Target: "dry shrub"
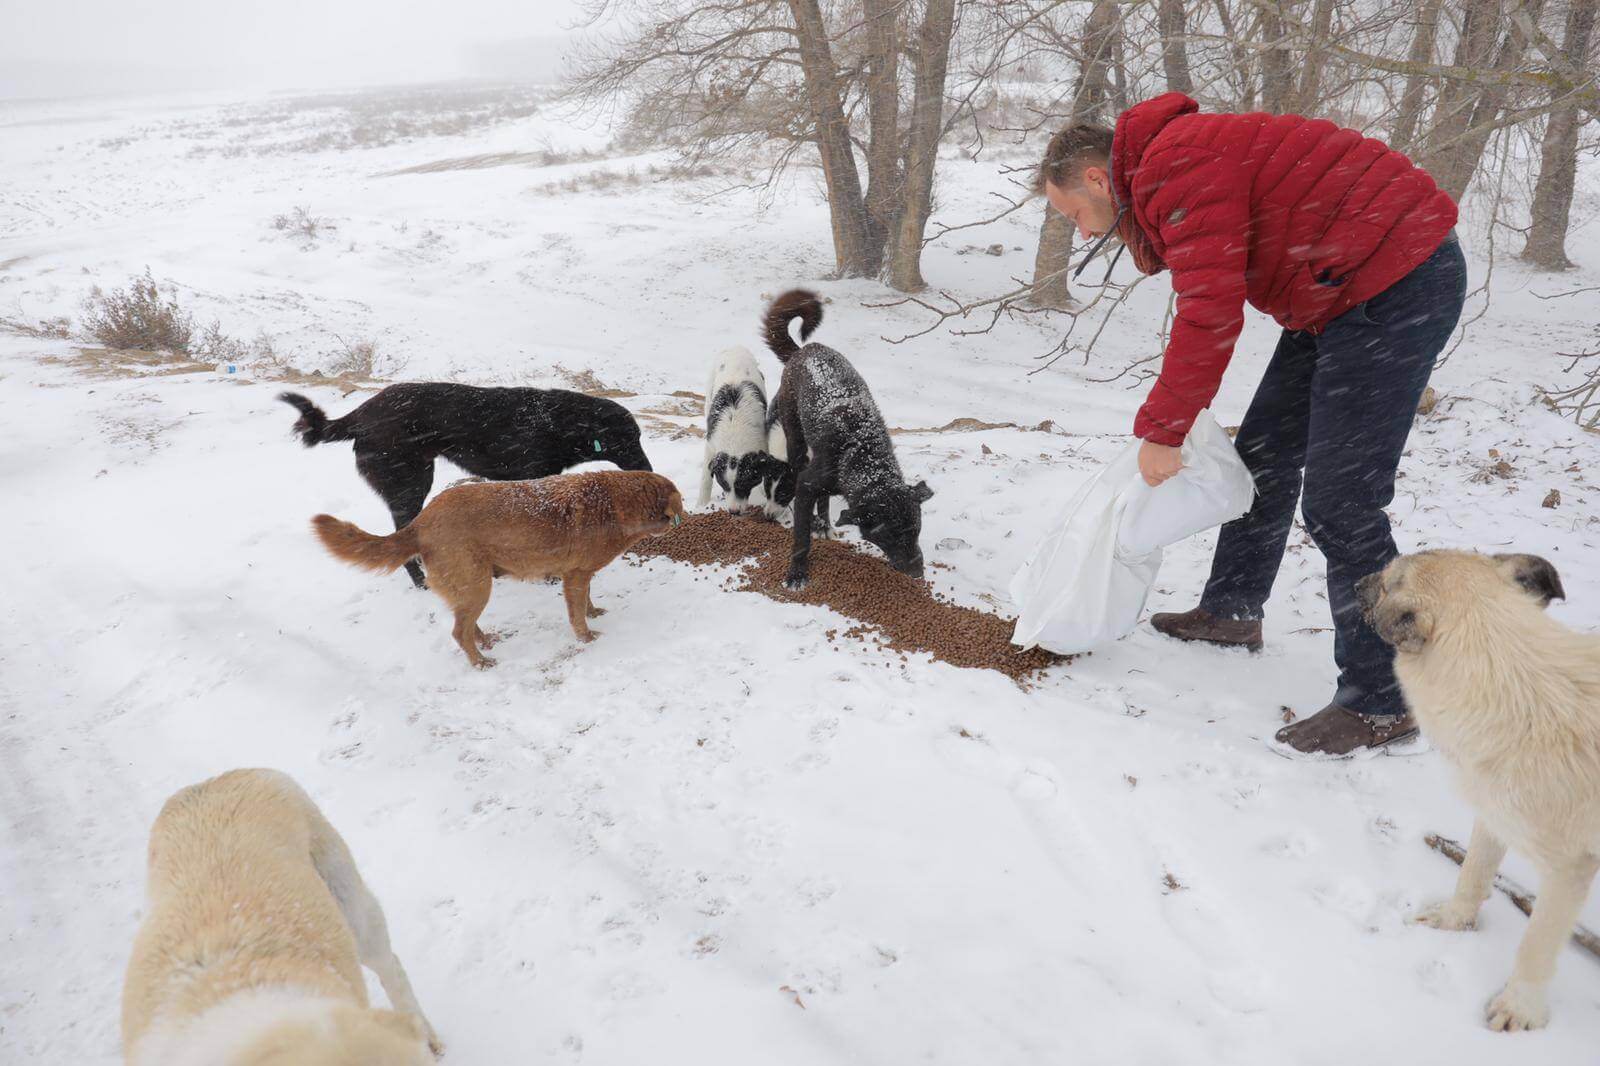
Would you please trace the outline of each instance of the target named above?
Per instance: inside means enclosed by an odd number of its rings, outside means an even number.
[[[374,364],[377,353],[377,344],[368,338],[349,341],[336,336],[342,348],[334,354],[328,368],[333,375],[369,379],[373,378]]]
[[[305,206],[297,206],[288,214],[279,214],[273,218],[273,228],[305,243],[313,243],[327,231],[334,231],[337,227],[326,219],[312,215],[309,208]]]
[[[105,292],[96,285],[83,303],[84,327],[98,342],[108,348],[123,350],[164,351],[180,354],[190,353],[194,327],[192,316],[180,309],[174,297],[169,294],[164,297],[147,266],[143,275],[134,277],[126,288]]]
[[[0,330],[38,339],[68,339],[71,335],[71,320],[63,315],[34,321],[4,317],[0,317]]]
[[[286,368],[286,364],[279,357],[275,350],[271,337],[263,331],[258,332],[253,341],[246,342],[222,332],[219,321],[214,320],[201,335],[193,347],[194,354],[219,363],[253,364],[271,369]]]

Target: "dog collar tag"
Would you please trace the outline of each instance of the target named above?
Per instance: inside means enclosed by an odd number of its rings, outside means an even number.
[[[683,520],[681,514],[675,514],[672,519],[672,525],[676,527],[681,525]]]
[[[600,442],[597,438],[594,442],[594,450],[597,454],[602,452],[602,447]]]

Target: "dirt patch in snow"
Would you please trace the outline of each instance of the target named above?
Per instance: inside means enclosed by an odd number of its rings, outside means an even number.
[[[791,532],[775,522],[718,511],[688,516],[682,525],[638,544],[631,553],[640,558],[669,558],[696,566],[738,565],[737,587],[780,601],[828,606],[858,623],[841,631],[829,630],[828,639],[851,638],[905,655],[919,652],[958,667],[996,670],[1021,683],[1053,665],[1071,660],[1037,648],[1024,651],[1009,643],[1015,620],[951,602],[920,581],[894,571],[886,562],[839,540],[813,539],[810,583],[798,593],[783,586],[791,548]]]

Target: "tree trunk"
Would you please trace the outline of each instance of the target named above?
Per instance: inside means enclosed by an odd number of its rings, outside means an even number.
[[[1260,10],[1260,39],[1263,49],[1261,56],[1263,109],[1269,113],[1281,114],[1292,105],[1293,85],[1290,53],[1286,46],[1286,30],[1282,16],[1264,8]]]
[[[900,44],[899,21],[901,5],[893,0],[863,0],[867,46],[868,130],[866,207],[872,272],[876,274],[882,268],[901,190],[902,181],[899,138],[899,63]]]
[[[1461,199],[1477,170],[1482,156],[1510,94],[1509,85],[1491,86],[1480,88],[1465,124],[1465,131],[1443,150],[1443,181],[1436,172],[1435,179],[1457,202]],[[1519,65],[1530,41],[1520,26],[1512,21],[1497,51],[1491,69],[1498,71],[1512,71]],[[1536,24],[1544,0],[1528,0],[1520,4],[1513,0],[1506,14],[1524,11]]]
[[[1226,39],[1232,42],[1231,48],[1233,55],[1233,71],[1239,80],[1240,90],[1237,107],[1240,112],[1250,112],[1255,110],[1255,95],[1253,79],[1251,73],[1250,53],[1239,33],[1229,11],[1226,0],[1213,0]]]
[[[1116,50],[1119,32],[1116,0],[1097,0],[1084,26],[1083,58],[1074,88],[1072,122],[1107,122],[1110,117],[1106,112],[1111,93],[1111,60]],[[1039,234],[1032,285],[1027,302],[1036,307],[1064,308],[1071,302],[1069,268],[1072,251],[1073,223],[1047,205]]]
[[[1028,295],[1028,303],[1035,307],[1060,309],[1069,306],[1071,299],[1069,268],[1072,253],[1073,223],[1046,203],[1038,241],[1032,288]]]
[[[1429,80],[1428,75],[1414,73],[1408,76],[1400,104],[1391,143],[1393,147],[1408,152],[1415,137],[1424,97],[1424,92]],[[1417,16],[1408,61],[1414,64],[1433,63],[1442,0],[1420,0],[1421,7],[1414,6]]]
[[[1184,38],[1187,33],[1184,0],[1158,0],[1158,27],[1162,42],[1162,57],[1168,91],[1177,91],[1189,95],[1193,94],[1194,88]]]
[[[870,276],[876,273],[870,246],[868,217],[840,93],[837,74],[818,0],[788,0],[795,22],[808,103],[828,193],[838,275],[843,276]]]
[[[1441,186],[1458,200],[1478,160],[1473,160],[1464,177],[1460,173],[1460,142],[1470,126],[1473,110],[1482,92],[1481,86],[1463,81],[1447,79],[1442,86],[1432,123],[1418,161]],[[1501,0],[1465,0],[1461,13],[1462,23],[1453,62],[1455,66],[1483,70],[1489,68],[1498,36]],[[1520,0],[1509,0],[1515,6]]]
[[[1549,114],[1542,149],[1541,165],[1532,203],[1532,225],[1521,257],[1544,269],[1565,270],[1575,266],[1568,258],[1564,247],[1575,183],[1578,135],[1582,122],[1577,103],[1570,101],[1558,102]],[[1575,69],[1586,69],[1600,0],[1571,0],[1561,53]]]
[[[1118,9],[1114,0],[1096,0],[1085,23],[1084,54],[1074,92],[1074,122],[1108,122],[1106,105],[1111,96],[1112,82],[1112,64],[1116,50]]]
[[[1330,37],[1334,0],[1317,0],[1313,9],[1311,28],[1311,40],[1307,43],[1299,85],[1294,91],[1292,100],[1287,109],[1300,115],[1313,115],[1318,109],[1322,76],[1326,51],[1322,43]]]
[[[1129,108],[1127,67],[1125,59],[1124,36],[1119,26],[1113,40],[1114,71],[1112,99],[1114,112],[1120,114]]]
[[[915,56],[914,90],[901,209],[894,236],[889,269],[889,285],[901,292],[916,292],[927,287],[919,269],[925,227],[931,208],[931,196],[938,147],[944,125],[945,88],[957,0],[928,0]]]

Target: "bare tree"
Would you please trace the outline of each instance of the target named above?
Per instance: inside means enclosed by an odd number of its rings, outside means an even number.
[[[926,7],[915,53],[914,97],[905,163],[904,193],[891,254],[888,281],[891,286],[902,292],[917,292],[926,287],[919,268],[923,238],[930,207],[938,147],[944,131],[945,87],[956,0],[926,0]]]
[[[1564,270],[1574,265],[1567,257],[1565,243],[1575,185],[1579,130],[1582,124],[1580,109],[1567,93],[1558,88],[1554,92],[1556,100],[1549,114],[1542,144],[1540,169],[1531,208],[1531,227],[1521,257],[1545,269]],[[1575,70],[1595,70],[1591,48],[1599,0],[1571,0],[1561,50],[1562,55]],[[1592,85],[1596,76],[1591,72],[1589,80]]]
[[[1432,79],[1422,68],[1433,61],[1442,4],[1442,0],[1412,0],[1416,18],[1408,60],[1419,68],[1407,76],[1391,141],[1396,148],[1408,150],[1415,137],[1424,101],[1424,92]]]
[[[634,126],[697,157],[775,143],[782,147],[767,180],[776,180],[803,146],[815,147],[828,199],[838,276],[883,276],[893,285],[921,286],[922,231],[930,211],[937,148],[946,131],[946,82],[957,0],[586,0],[590,22],[629,26],[621,40],[606,39],[583,55],[569,84],[569,98],[597,107],[622,101]],[[865,190],[857,156],[859,148],[867,166]],[[906,30],[920,11],[914,43]],[[905,97],[909,98],[909,122],[901,123]]]
[[[1284,18],[1276,5],[1263,5],[1256,10],[1255,28],[1260,50],[1262,108],[1271,113],[1283,113],[1293,105],[1293,80],[1291,70],[1292,57],[1288,44]]]
[[[1448,80],[1441,92],[1435,114],[1421,157],[1422,164],[1451,196],[1459,201],[1477,168],[1492,128],[1492,117],[1504,104],[1508,86],[1504,82]],[[1455,67],[1500,72],[1516,66],[1527,41],[1508,16],[1525,7],[1542,5],[1542,0],[1464,0],[1461,14],[1463,21],[1454,62]],[[1508,30],[1502,40],[1499,30],[1503,23]]]
[[[1328,55],[1323,43],[1329,38],[1334,13],[1334,0],[1315,0],[1310,29],[1311,38],[1305,49],[1299,82],[1295,88],[1288,110],[1297,113],[1312,112],[1321,101],[1322,79]]]
[[[1078,75],[1072,92],[1068,123],[1109,122],[1108,105],[1111,95],[1112,61],[1120,34],[1119,8],[1115,0],[1094,0],[1082,28],[1082,44],[1078,54]],[[1073,224],[1046,204],[1039,234],[1029,303],[1042,308],[1065,308],[1071,303],[1069,268],[1072,251]],[[1060,30],[1042,23],[1042,32],[1048,37],[1058,37]]]
[[[1162,60],[1167,90],[1193,94],[1194,88],[1186,46],[1186,17],[1184,0],[1158,0],[1158,21],[1162,47]]]
[[[898,141],[900,98],[899,68],[901,33],[900,20],[904,4],[895,0],[863,0],[869,127],[867,155],[868,171],[867,207],[870,243],[877,252],[877,263],[869,264],[875,274],[882,264],[882,252],[894,223],[904,177]]]
[[[828,192],[838,274],[842,276],[872,275],[882,258],[870,245],[870,228],[829,37],[818,0],[790,0],[807,94],[815,124],[815,139]]]

